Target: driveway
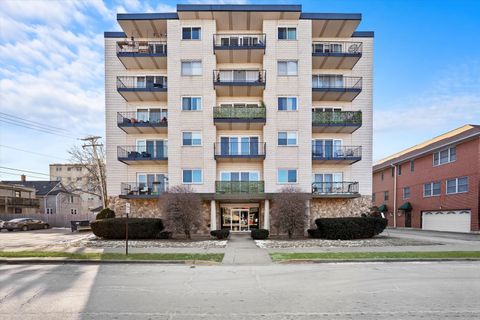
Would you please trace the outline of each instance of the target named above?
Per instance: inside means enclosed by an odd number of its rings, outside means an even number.
[[[3,230],[0,234],[0,250],[6,250],[10,251],[15,250],[39,250],[54,246],[61,247],[72,241],[79,240],[87,237],[91,235],[91,232],[76,232],[72,233],[70,229],[62,228],[52,228],[52,229],[28,231],[16,231],[10,232]]]

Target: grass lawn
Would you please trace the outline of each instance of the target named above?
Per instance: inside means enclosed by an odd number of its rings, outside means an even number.
[[[21,251],[17,252],[7,251],[0,251],[0,257],[7,258],[64,258],[71,259],[94,260],[177,260],[181,261],[188,260],[196,260],[220,262],[222,261],[224,254],[199,254],[177,253],[131,253],[127,256],[122,253],[76,253],[62,252],[40,251]]]
[[[369,259],[373,260],[384,259],[428,259],[451,258],[476,258],[480,259],[480,251],[450,251],[428,252],[420,252],[415,252],[332,252],[310,253],[271,253],[270,256],[274,262],[289,260],[353,260],[359,259],[360,260]]]

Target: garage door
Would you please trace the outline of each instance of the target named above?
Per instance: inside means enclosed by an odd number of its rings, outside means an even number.
[[[456,232],[470,232],[471,210],[455,210],[453,211],[426,211],[422,212],[422,229],[427,230],[447,231]]]

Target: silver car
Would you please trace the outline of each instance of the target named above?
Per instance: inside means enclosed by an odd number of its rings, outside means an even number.
[[[18,219],[13,219],[9,221],[5,222],[3,228],[9,230],[7,231],[20,230],[25,231],[39,229],[47,229],[50,227],[49,224],[41,220],[34,219],[28,218],[16,218]]]

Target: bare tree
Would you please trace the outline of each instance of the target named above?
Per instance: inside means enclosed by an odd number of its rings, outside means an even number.
[[[72,163],[80,164],[86,171],[86,189],[82,189],[81,191],[87,193],[98,196],[102,201],[104,207],[107,207],[106,179],[105,158],[105,152],[103,144],[95,144],[94,148],[74,146],[68,151]]]
[[[279,230],[287,233],[290,240],[294,234],[297,233],[303,234],[306,218],[306,203],[307,197],[299,188],[291,186],[286,186],[280,190],[280,192],[274,195],[272,209],[272,221],[274,226]]]
[[[159,203],[165,215],[166,225],[174,232],[180,232],[184,233],[187,239],[191,239],[191,232],[192,230],[201,226],[201,220],[202,202],[200,196],[189,186],[176,186],[169,188],[169,190],[161,195]]]

